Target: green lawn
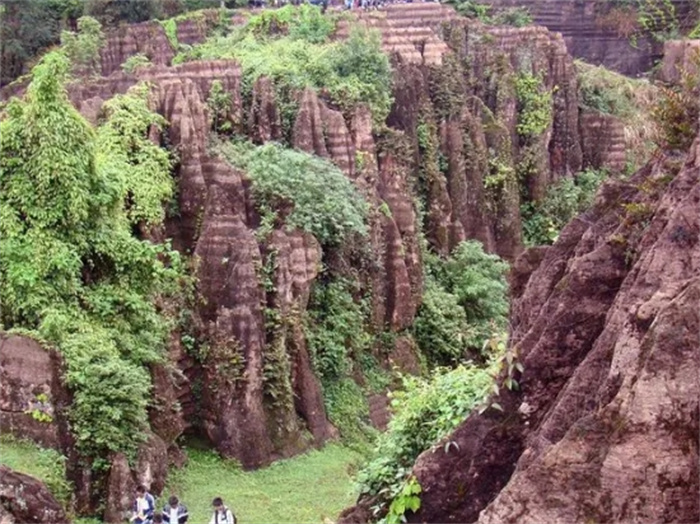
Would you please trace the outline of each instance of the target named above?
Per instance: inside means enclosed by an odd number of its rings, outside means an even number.
[[[171,470],[168,485],[157,502],[160,509],[171,493],[176,495],[189,507],[191,524],[207,524],[211,516],[211,500],[218,495],[234,510],[240,524],[301,524],[334,521],[342,509],[352,504],[356,499],[351,476],[361,457],[358,453],[338,444],[329,444],[325,448],[273,464],[260,470],[245,472],[233,461],[222,460],[214,452],[188,448],[189,463],[182,470]],[[15,470],[34,476],[44,481],[59,499],[66,501],[71,487],[63,480],[64,464],[60,455],[53,450],[42,449],[34,444],[0,436],[0,462]],[[99,521],[93,519],[77,519],[78,523],[91,524]]]
[[[223,461],[211,452],[188,449],[189,463],[184,469],[172,473],[170,481],[160,500],[165,500],[171,493],[177,495],[188,507],[192,524],[207,524],[211,516],[211,500],[216,496],[221,496],[226,504],[234,510],[240,524],[289,524],[321,523],[327,519],[334,521],[341,510],[353,503],[356,499],[350,474],[360,457],[356,452],[337,444],[331,444],[320,450],[315,450],[304,455],[277,462],[266,468],[250,472],[243,472],[235,464]]]

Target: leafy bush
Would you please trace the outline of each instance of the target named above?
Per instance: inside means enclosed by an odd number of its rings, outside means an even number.
[[[77,20],[78,32],[63,31],[61,34],[61,42],[66,54],[81,73],[84,72],[91,74],[95,74],[100,72],[100,50],[104,42],[104,36],[101,29],[101,24],[96,19],[89,16],[83,16]]]
[[[231,114],[232,102],[232,98],[230,93],[225,92],[222,84],[220,80],[214,80],[211,85],[210,92],[207,100],[207,104],[209,108],[212,122],[211,125],[214,130],[220,133],[225,133],[232,130]]]
[[[379,497],[380,503],[378,510],[384,508],[401,493],[416,457],[454,430],[489,392],[493,385],[493,377],[499,369],[495,359],[488,369],[479,368],[470,363],[461,365],[452,370],[436,369],[430,378],[404,377],[402,389],[393,393],[392,408],[394,414],[385,433],[379,436],[372,459],[359,473],[358,480],[361,492]]]
[[[121,65],[122,70],[127,73],[132,73],[141,68],[151,65],[150,59],[146,55],[139,53],[131,56]]]
[[[373,441],[377,432],[369,423],[369,405],[363,389],[350,377],[345,377],[341,379],[325,383],[323,387],[323,395],[327,416],[339,431],[344,443],[359,452],[366,454],[370,452],[369,443]]]
[[[518,122],[516,128],[519,135],[523,137],[536,137],[544,132],[552,122],[552,93],[542,87],[542,78],[529,73],[522,73],[517,76],[515,83],[516,93],[518,104]]]
[[[413,326],[416,341],[421,349],[422,353],[433,363],[441,365],[447,365],[458,361],[464,357],[468,349],[466,341],[469,336],[469,327],[464,309],[459,305],[458,297],[446,291],[433,277],[427,277],[421,304]]]
[[[327,160],[299,151],[285,148],[273,142],[253,148],[248,145],[220,144],[218,149],[226,159],[246,171],[251,178],[253,192],[262,215],[276,215],[289,225],[311,233],[324,245],[338,244],[352,234],[367,235],[366,217],[368,209],[367,204],[349,179],[334,165]],[[287,217],[279,217],[280,210],[290,211]]]
[[[470,18],[475,18],[485,23],[491,23],[492,20],[490,14],[492,6],[484,3],[478,2],[474,0],[453,0],[447,3],[452,4],[460,15]]]
[[[545,245],[554,243],[563,227],[579,213],[583,211],[592,204],[596,191],[608,174],[604,171],[587,170],[578,174],[574,177],[566,177],[549,187],[543,200],[538,203],[530,202],[523,205],[521,211],[523,219],[523,235],[526,245]]]
[[[353,30],[347,41],[327,43],[332,26],[316,7],[308,6],[302,9],[289,7],[275,11],[267,11],[250,19],[247,25],[226,37],[214,37],[194,47],[176,60],[236,59],[241,65],[243,95],[249,97],[256,79],[262,76],[272,78],[276,91],[278,103],[283,106],[295,103],[295,93],[307,87],[315,88],[342,109],[349,109],[360,103],[368,103],[376,123],[384,121],[392,105],[392,78],[389,59],[381,50],[381,40],[376,32]],[[288,132],[292,122],[285,116],[283,107],[283,123]]]
[[[351,293],[351,282],[344,279],[337,279],[325,284],[316,282],[313,288],[308,310],[309,312],[308,341],[315,370],[324,383],[329,383],[347,374],[351,366],[350,356],[360,354],[368,349],[372,341],[371,336],[365,331],[364,324],[367,313],[367,304],[355,302]]]
[[[533,24],[533,18],[527,7],[515,7],[511,8],[507,8],[500,11],[494,16],[493,20],[496,25],[506,25],[516,27],[523,27]]]
[[[60,51],[45,56],[35,70],[24,100],[13,100],[7,107],[7,118],[0,123],[0,246],[0,296],[3,302],[0,320],[5,328],[29,330],[39,338],[56,345],[65,357],[67,366],[65,378],[75,397],[70,414],[79,449],[89,457],[106,457],[110,451],[134,452],[147,420],[146,407],[149,398],[150,378],[146,365],[160,358],[168,328],[167,319],[153,307],[152,298],[177,294],[180,274],[178,255],[167,248],[137,239],[132,232],[142,223],[158,224],[162,221],[162,202],[172,194],[169,156],[147,139],[148,127],[163,125],[162,119],[147,110],[146,91],[140,87],[105,104],[106,121],[96,133],[69,103],[63,84],[70,64]]]
[[[427,271],[424,298],[418,312],[414,326],[415,337],[421,350],[433,364],[446,365],[458,362],[470,353],[477,353],[493,332],[502,330],[505,325],[508,309],[506,273],[509,266],[497,256],[486,254],[478,241],[468,241],[460,243],[446,260],[431,255],[426,259]]]

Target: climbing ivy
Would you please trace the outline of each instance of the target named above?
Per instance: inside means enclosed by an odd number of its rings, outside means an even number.
[[[461,365],[451,370],[443,368],[437,369],[427,378],[407,376],[403,378],[402,388],[392,393],[393,399],[391,403],[393,415],[386,432],[379,437],[371,459],[360,472],[357,479],[361,493],[376,497],[375,516],[380,516],[389,511],[386,522],[395,522],[406,509],[414,509],[419,502],[411,497],[421,491],[411,480],[411,469],[418,455],[432,446],[453,431],[487,395],[493,386],[495,376],[499,369],[498,355],[494,355],[488,367],[481,368],[469,363]],[[449,452],[451,444],[446,441],[444,451]]]
[[[516,129],[520,137],[536,137],[545,131],[552,122],[552,95],[551,91],[544,89],[542,78],[531,73],[519,73],[515,80],[516,95],[518,103],[518,121]]]
[[[141,224],[158,224],[162,218],[162,203],[172,193],[169,156],[147,139],[148,127],[164,125],[161,119],[147,110],[145,88],[139,88],[106,104],[106,121],[96,132],[69,103],[63,84],[71,64],[63,52],[53,52],[45,56],[32,72],[32,81],[23,100],[14,99],[8,106],[6,118],[0,123],[0,269],[1,322],[4,329],[22,329],[59,348],[66,361],[65,380],[74,397],[70,412],[71,426],[79,449],[100,467],[110,451],[134,452],[147,424],[146,409],[149,400],[150,378],[147,365],[159,359],[168,329],[167,319],[153,305],[153,298],[177,296],[180,276],[179,257],[167,247],[142,240],[133,234]]]

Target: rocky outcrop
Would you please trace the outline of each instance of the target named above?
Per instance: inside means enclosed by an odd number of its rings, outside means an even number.
[[[35,478],[12,470],[4,465],[0,465],[0,521],[9,524],[35,523],[46,524],[68,524],[70,521],[61,505],[50,492],[44,484]]]
[[[640,26],[639,14],[633,5],[593,0],[490,0],[489,4],[498,10],[517,7],[528,9],[535,23],[546,27],[551,31],[561,33],[571,54],[597,65],[602,65],[627,75],[635,75],[648,71],[662,56],[664,49],[662,44]],[[698,19],[697,5],[691,0],[671,0],[664,4],[647,4],[651,17],[664,21],[670,16],[667,4],[673,5],[673,13],[681,31],[688,31]]]
[[[108,483],[126,490],[126,480],[154,483],[165,452],[177,459],[173,443],[188,428],[202,433],[224,455],[239,459],[245,467],[256,467],[322,443],[335,433],[326,417],[319,382],[313,369],[301,320],[322,257],[317,240],[283,224],[287,209],[281,209],[273,230],[263,232],[247,175],[216,156],[210,147],[212,121],[207,101],[215,80],[232,99],[227,112],[232,129],[258,143],[277,139],[333,161],[357,186],[370,204],[368,253],[353,257],[347,254],[359,246],[349,245],[326,250],[324,262],[337,275],[352,274],[370,294],[373,331],[398,333],[394,350],[383,356],[408,370],[417,368],[413,343],[407,333],[420,306],[422,291],[421,229],[436,252],[447,255],[462,239],[477,238],[489,249],[513,261],[521,251],[520,198],[539,199],[550,184],[581,169],[583,158],[575,73],[563,39],[541,27],[495,28],[457,18],[451,9],[435,3],[394,5],[375,16],[360,15],[362,22],[378,28],[395,64],[395,102],[384,130],[378,132],[367,106],[339,109],[321,91],[301,90],[282,102],[271,79],[259,78],[251,87],[250,98],[241,96],[241,70],[234,61],[199,61],[170,67],[173,50],[161,24],[142,24],[116,32],[103,53],[103,71],[110,76],[78,81],[69,86],[70,99],[87,118],[97,123],[103,102],[141,81],[150,82],[152,107],[170,122],[162,136],[152,130],[151,139],[177,150],[177,210],[170,215],[158,238],[171,238],[175,248],[192,259],[197,282],[191,318],[171,334],[167,363],[152,366],[155,402],[149,414],[153,433],[136,474],[121,472],[117,456]],[[517,130],[522,107],[515,81],[523,75],[536,79],[538,92],[551,94],[542,128],[531,137]],[[118,69],[129,53],[152,53],[154,65],[127,74]],[[183,33],[177,24],[177,37],[196,42],[196,21]],[[416,198],[425,203],[425,216],[419,213]],[[279,109],[297,105],[296,116]],[[119,492],[110,498],[118,509]],[[598,160],[589,156],[585,160],[593,166]]]
[[[686,158],[662,155],[627,181],[604,184],[592,208],[571,222],[552,247],[525,253],[514,266],[510,345],[524,366],[517,391],[504,388],[496,399],[504,409],[474,413],[447,439],[457,444],[448,448],[441,444],[419,456],[413,471],[422,486],[420,511],[408,518],[413,522],[480,522],[486,524],[510,522],[697,522],[700,518],[698,468],[700,320],[697,304],[700,297],[700,137]],[[359,506],[346,514],[345,523],[362,521],[367,502],[362,500]]]
[[[62,450],[67,449],[68,429],[65,413],[70,403],[70,396],[61,383],[62,369],[62,362],[59,354],[52,350],[46,349],[34,340],[23,336],[0,333],[0,432],[14,435],[19,438],[28,438],[44,446]]]
[[[676,85],[680,83],[682,77],[685,75],[689,78],[697,77],[699,73],[700,61],[700,39],[693,40],[675,40],[664,42],[664,55],[658,75],[660,80],[666,83]]]

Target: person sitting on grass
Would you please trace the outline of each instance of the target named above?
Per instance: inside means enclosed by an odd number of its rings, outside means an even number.
[[[155,502],[154,498],[146,489],[145,485],[139,485],[136,490],[137,497],[136,498],[133,505],[133,515],[129,521],[135,524],[151,524],[155,507]]]
[[[168,505],[164,506],[163,511],[163,519],[166,524],[185,524],[188,519],[188,512],[186,506],[180,503],[179,499],[175,496],[171,496],[169,499]]]
[[[160,513],[155,513],[153,516],[152,524],[162,524],[164,515]]]
[[[210,521],[210,524],[236,524],[235,516],[231,510],[224,505],[221,497],[217,497],[213,499],[212,504],[214,508],[214,513]]]

